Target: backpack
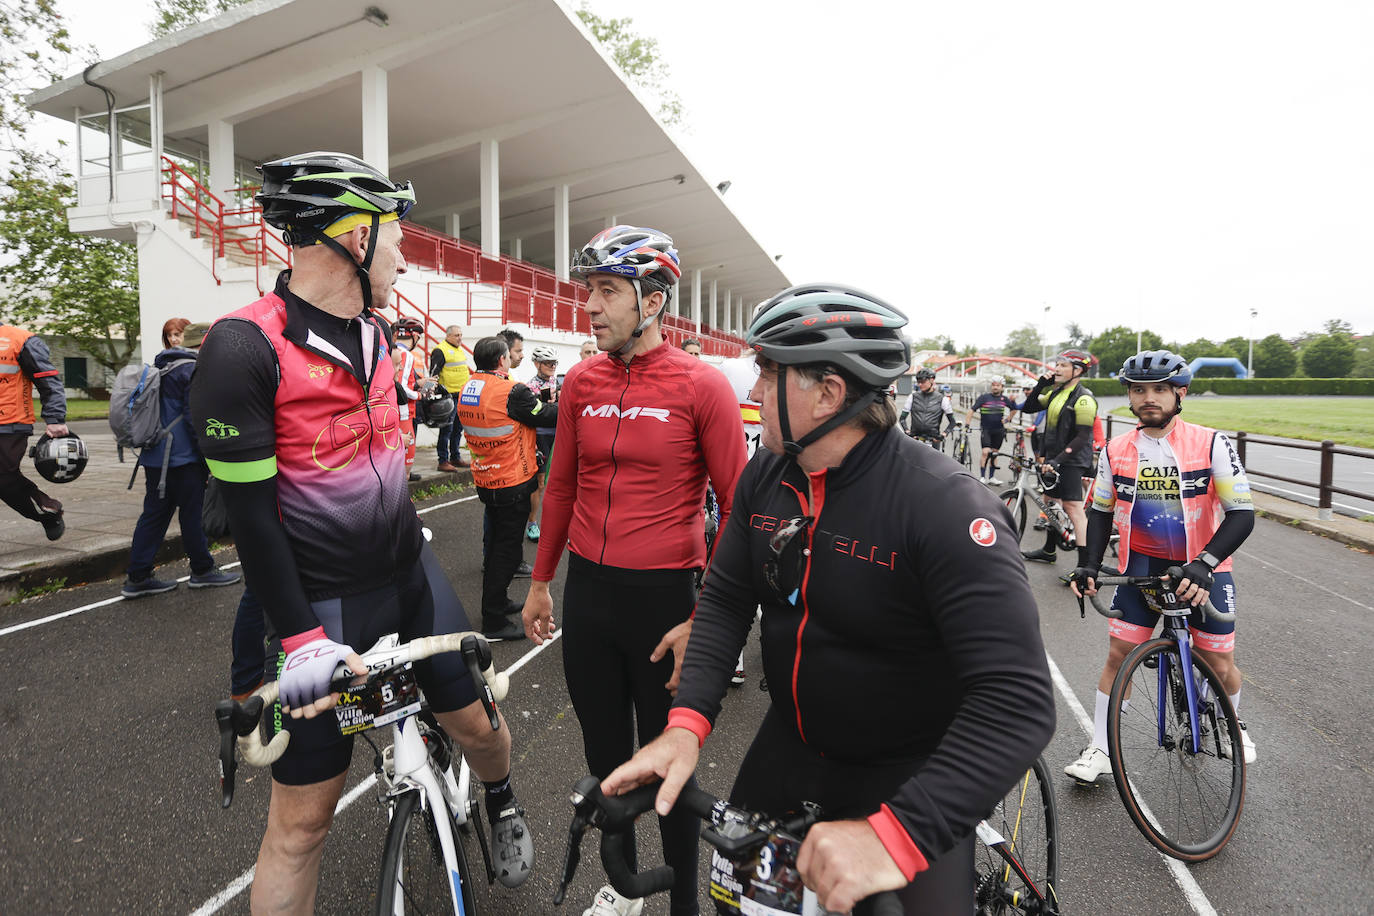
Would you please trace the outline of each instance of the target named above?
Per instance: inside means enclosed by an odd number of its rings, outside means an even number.
[[[139,452],[163,444],[162,473],[158,488],[159,498],[165,498],[166,479],[172,444],[171,430],[184,418],[180,415],[164,427],[161,417],[160,385],[162,377],[168,372],[181,365],[195,362],[195,356],[171,361],[161,369],[146,365],[129,365],[119,371],[112,386],[109,425],[115,437],[120,461],[124,462],[124,448],[130,448]],[[127,489],[131,489],[138,473],[136,464]]]

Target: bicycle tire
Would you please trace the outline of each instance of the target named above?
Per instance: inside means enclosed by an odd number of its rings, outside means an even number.
[[[377,898],[376,916],[397,916],[403,914],[455,913],[461,916],[475,916],[477,910],[470,871],[458,828],[444,804],[426,806],[422,804],[422,791],[414,788],[396,797],[391,808],[391,817],[382,857]],[[447,817],[454,840],[455,856],[461,889],[460,908],[454,908],[447,867],[444,862],[433,816]]]
[[[1193,652],[1192,662],[1199,699],[1199,726],[1203,733],[1200,753],[1193,752],[1177,642],[1164,636],[1141,644],[1126,657],[1114,681],[1108,708],[1108,742],[1114,780],[1129,816],[1148,841],[1162,852],[1185,862],[1199,862],[1215,856],[1232,838],[1244,805],[1245,768],[1240,726],[1221,681],[1208,664]],[[1164,710],[1164,734],[1161,742],[1158,719],[1161,703]],[[1160,666],[1167,667],[1165,688],[1160,690]]]
[[[1057,893],[1058,859],[1058,818],[1053,783],[1043,758],[1037,757],[1033,764],[1009,791],[986,821],[1008,842],[1010,852],[1044,896],[1044,901],[1027,887],[1025,881],[997,851],[980,842],[975,853],[975,897],[978,916],[1010,916],[1014,914],[1032,914],[1036,916],[1052,916],[1059,913]]]
[[[1011,514],[1013,526],[1017,534],[1018,545],[1025,534],[1027,518],[1027,501],[1019,488],[1012,488],[999,493],[999,498],[1008,509]]]

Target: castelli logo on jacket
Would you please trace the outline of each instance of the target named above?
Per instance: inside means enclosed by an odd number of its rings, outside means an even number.
[[[639,418],[652,418],[665,423],[669,422],[670,410],[662,408],[633,406],[622,410],[614,404],[607,404],[596,407],[589,405],[584,406],[581,416],[602,417],[614,418],[618,417],[628,420]]]
[[[969,535],[976,544],[982,547],[992,547],[996,542],[997,538],[996,529],[987,518],[978,517],[971,522],[969,528]]]

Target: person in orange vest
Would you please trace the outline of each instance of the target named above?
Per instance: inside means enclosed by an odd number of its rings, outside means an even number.
[[[510,601],[507,590],[522,557],[522,540],[538,478],[536,429],[553,429],[558,414],[531,391],[529,387],[510,378],[511,358],[508,344],[500,335],[481,339],[472,350],[476,370],[457,398],[457,419],[462,425],[472,457],[472,477],[485,511],[483,584],[481,605],[483,634],[492,641],[522,639],[525,635],[523,625],[505,618],[520,611],[523,604]]]
[[[48,540],[57,540],[65,531],[62,503],[47,495],[21,473],[20,467],[35,420],[32,397],[34,387],[38,387],[47,437],[67,436],[65,392],[45,341],[28,331],[9,325],[0,325],[0,498],[22,516],[42,523]]]

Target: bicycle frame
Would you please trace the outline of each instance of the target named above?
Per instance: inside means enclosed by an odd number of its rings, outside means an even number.
[[[1201,752],[1201,736],[1197,687],[1192,668],[1192,644],[1186,621],[1192,609],[1160,610],[1165,617],[1164,625],[1165,635],[1177,642],[1179,653],[1178,661],[1167,655],[1161,655],[1161,663],[1158,667],[1158,696],[1162,699],[1169,687],[1169,670],[1176,662],[1182,669],[1180,673],[1184,688],[1192,743],[1192,753],[1197,754]],[[1158,746],[1163,747],[1166,730],[1165,720],[1167,704],[1161,701],[1157,705]]]

